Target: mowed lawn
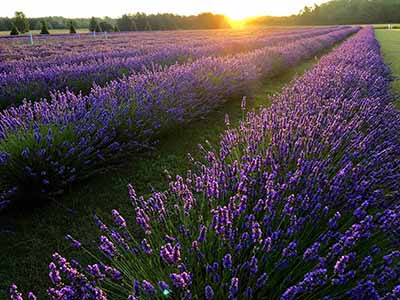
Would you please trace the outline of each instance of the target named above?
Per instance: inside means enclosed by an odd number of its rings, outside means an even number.
[[[393,90],[396,95],[396,107],[400,109],[400,30],[384,30],[378,29],[380,30],[376,30],[376,34],[377,38],[381,44],[383,54],[386,64],[391,68],[393,75],[397,78],[393,83]]]

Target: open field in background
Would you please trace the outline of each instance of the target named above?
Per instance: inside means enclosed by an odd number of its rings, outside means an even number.
[[[69,29],[49,29],[50,35],[53,34],[69,34]],[[76,32],[79,33],[88,33],[88,29],[82,28],[78,29],[76,29]],[[0,36],[10,35],[10,32],[8,31],[0,31]],[[40,34],[40,30],[32,30],[31,33],[35,35]],[[27,34],[22,34],[27,36],[29,35]]]
[[[69,30],[67,29],[49,29],[51,35],[52,34],[69,34]],[[309,26],[303,25],[305,26],[266,26],[266,28],[283,28],[281,27],[288,28],[302,28],[317,27],[315,26]],[[386,29],[388,25],[389,24],[373,24],[374,28],[379,28]],[[86,28],[79,28],[81,29],[76,29],[77,33],[88,33],[88,29]],[[0,37],[3,36],[9,35],[11,33],[8,31],[0,31]],[[40,30],[34,30],[30,31],[35,35],[40,34]],[[398,24],[390,24],[393,26],[400,28],[400,23]],[[360,24],[360,26],[368,26],[365,24]],[[331,26],[333,25],[326,25],[326,27]],[[321,27],[325,27],[323,26],[318,26]],[[28,34],[23,34],[26,35]]]
[[[382,52],[386,63],[392,70],[393,74],[396,78],[392,85],[393,90],[397,95],[396,105],[400,110],[400,30],[376,30],[376,35],[381,45]]]

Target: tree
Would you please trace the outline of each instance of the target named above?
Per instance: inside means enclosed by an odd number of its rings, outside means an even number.
[[[102,21],[99,25],[102,31],[107,32],[112,32],[114,28],[113,25],[105,21]]]
[[[94,32],[95,31],[98,24],[98,23],[95,17],[92,17],[89,24],[89,30],[90,32]]]
[[[299,14],[286,17],[271,17],[269,16],[256,18],[249,21],[247,25],[259,25],[263,26],[268,25],[322,25],[345,24],[366,24],[383,23],[383,24],[400,22],[400,0],[332,0],[321,4],[310,7],[306,7],[299,12]]]
[[[24,13],[22,12],[15,12],[14,23],[20,33],[25,33],[29,31],[29,22]]]
[[[138,31],[137,25],[134,19],[132,19],[131,26],[131,31]]]
[[[51,33],[48,30],[47,22],[43,20],[41,23],[41,29],[40,34],[47,34],[47,35]]]
[[[95,32],[98,32],[96,33],[101,32],[102,32],[102,29],[100,25],[98,24],[100,23],[97,23],[95,28]]]
[[[76,30],[72,21],[70,21],[69,32],[71,34],[76,34]]]
[[[113,29],[114,32],[120,32],[120,30],[118,26],[119,25],[115,25]]]
[[[16,24],[12,24],[12,28],[10,34],[11,35],[19,35],[19,33],[17,27],[14,25]]]
[[[152,29],[152,27],[149,21],[147,19],[146,22],[144,29],[146,31],[151,31]]]
[[[136,13],[133,17],[134,22],[135,22],[138,31],[146,30],[147,16],[146,14],[142,13]]]
[[[120,31],[133,31],[137,30],[135,21],[134,20],[132,16],[124,14],[121,18],[117,20],[117,26],[118,26]]]

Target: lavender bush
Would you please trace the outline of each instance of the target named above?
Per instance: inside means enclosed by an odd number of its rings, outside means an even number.
[[[31,61],[31,59],[8,62],[0,64],[0,108],[4,108],[10,105],[19,105],[25,98],[35,100],[49,96],[52,91],[69,89],[70,91],[88,93],[94,82],[98,85],[102,85],[109,81],[123,76],[137,73],[160,65],[167,66],[188,61],[192,61],[201,57],[230,55],[266,47],[275,47],[302,39],[313,37],[344,29],[345,27],[330,27],[328,28],[281,34],[272,34],[267,32],[263,35],[250,38],[244,35],[242,39],[225,39],[211,43],[207,41],[201,43],[195,42],[178,45],[161,43],[157,46],[152,45],[146,48],[134,50],[130,49],[122,52],[118,50],[98,53],[92,53],[81,55],[58,57],[54,59],[48,59]]]
[[[304,299],[394,300],[400,298],[400,205],[398,201],[400,194],[400,115],[390,103],[388,68],[384,65],[372,28],[365,28],[335,51],[323,58],[317,66],[298,79],[274,100],[272,107],[258,112],[249,112],[238,128],[228,128],[222,138],[219,151],[204,148],[204,161],[193,161],[193,168],[184,179],[178,175],[166,192],[155,192],[148,200],[137,196],[132,185],[129,190],[136,218],[136,233],[139,227],[142,233],[133,235],[126,221],[115,209],[112,213],[113,225],[107,225],[95,216],[95,221],[100,230],[98,253],[93,253],[72,236],[66,236],[74,247],[87,252],[89,257],[98,260],[84,267],[74,260],[69,261],[55,252],[49,275],[53,285],[48,291],[50,299],[76,300],[81,299],[101,300],[112,299],[275,299],[285,300]],[[13,285],[10,290],[13,300],[23,298]]]
[[[142,47],[166,45],[186,43],[200,43],[204,44],[205,40],[211,43],[225,39],[241,39],[244,37],[251,37],[265,35],[265,30],[256,29],[236,30],[208,30],[176,31],[131,32],[109,33],[107,39],[102,35],[93,36],[92,34],[88,34],[66,35],[34,36],[34,45],[29,45],[29,36],[22,36],[12,38],[4,36],[0,36],[0,66],[9,62],[13,62],[27,60],[34,62],[40,61],[44,56],[48,59],[61,60],[67,55],[73,57],[83,54],[96,55],[97,52],[104,53],[119,51],[125,51],[129,49],[141,49]],[[309,30],[311,28],[295,28],[288,30],[287,27],[275,27],[268,30],[269,33],[282,35]]]
[[[211,110],[233,97],[245,93],[253,83],[266,76],[271,76],[293,66],[327,48],[358,30],[358,28],[348,28],[323,35],[305,39],[280,47],[264,48],[232,57],[207,57],[185,64],[131,76],[111,83],[104,87],[95,87],[89,95],[84,96],[70,92],[54,94],[51,101],[27,102],[16,108],[11,108],[0,112],[0,201],[4,206],[12,195],[30,196],[29,199],[41,198],[55,192],[59,192],[61,188],[76,180],[90,175],[129,150],[142,151],[152,147],[159,134],[170,128],[190,121],[206,114]]]

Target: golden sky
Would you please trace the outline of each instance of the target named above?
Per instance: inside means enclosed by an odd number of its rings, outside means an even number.
[[[140,0],[70,0],[66,1],[60,0],[1,0],[0,5],[0,16],[12,16],[16,10],[25,12],[25,14],[31,17],[50,16],[80,17],[103,16],[118,17],[125,13],[141,11],[147,13],[168,12],[187,15],[205,12],[222,13],[234,19],[241,19],[246,17],[262,15],[286,15],[295,14],[306,5],[310,6],[316,3],[320,4],[328,0]]]

